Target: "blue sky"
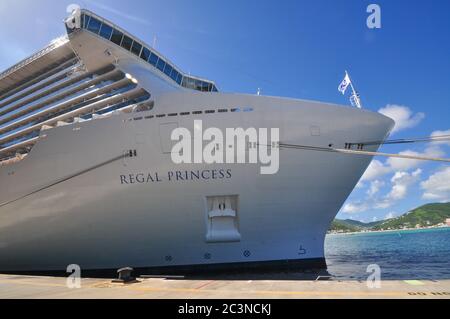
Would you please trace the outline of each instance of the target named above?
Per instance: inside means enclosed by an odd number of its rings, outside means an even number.
[[[356,0],[330,1],[263,1],[259,0],[229,1],[166,0],[162,1],[74,0],[1,0],[0,5],[0,69],[5,69],[44,46],[52,39],[64,33],[63,19],[68,4],[77,3],[115,22],[151,45],[156,37],[156,48],[184,70],[216,81],[221,91],[255,93],[259,87],[264,95],[284,96],[347,104],[349,99],[339,94],[337,88],[347,68],[361,94],[365,108],[385,113],[396,118],[399,124],[392,138],[428,136],[437,131],[450,131],[450,18],[450,1]],[[450,200],[450,169],[448,165],[376,158],[338,216],[368,221],[398,215],[424,203]],[[435,156],[450,156],[450,144],[418,144],[409,146],[386,146],[381,150],[389,152],[402,152],[406,151]],[[382,29],[376,30],[367,29],[367,7],[371,2],[381,6]]]

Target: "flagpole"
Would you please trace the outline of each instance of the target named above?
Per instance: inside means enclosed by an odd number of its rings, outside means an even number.
[[[346,75],[350,80],[350,85],[352,89],[354,98],[355,98],[355,101],[357,105],[357,107],[361,109],[362,107],[362,106],[359,96],[357,94],[357,90],[356,92],[354,85],[353,87],[353,82],[350,77],[347,71],[347,70],[345,71]]]

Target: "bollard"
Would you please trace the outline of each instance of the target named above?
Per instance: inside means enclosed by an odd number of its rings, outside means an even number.
[[[127,283],[136,282],[136,279],[131,275],[134,270],[133,268],[129,267],[124,267],[126,268],[122,268],[117,271],[118,275],[118,279],[113,280],[113,283]]]

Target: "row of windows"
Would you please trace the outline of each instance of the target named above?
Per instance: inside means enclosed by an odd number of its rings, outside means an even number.
[[[214,84],[196,79],[187,76],[183,76],[176,68],[152,51],[138,42],[116,29],[105,23],[103,23],[97,19],[88,15],[82,14],[81,19],[82,28],[86,29],[118,45],[134,54],[155,67],[165,74],[178,84],[184,87],[204,92],[217,92],[217,89]]]
[[[243,108],[222,109],[214,110],[197,111],[189,112],[172,113],[166,114],[152,115],[144,116],[140,116],[128,119],[130,121],[137,121],[145,119],[161,118],[170,117],[182,116],[197,115],[206,114],[225,113],[232,112],[230,113],[245,112],[253,112],[254,110],[253,108],[249,107],[245,107]]]

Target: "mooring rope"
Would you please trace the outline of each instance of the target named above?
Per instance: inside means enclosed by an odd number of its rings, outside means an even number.
[[[350,143],[350,144],[355,145],[386,145],[401,144],[422,143],[431,142],[435,142],[450,141],[450,135],[442,135],[438,136],[434,136],[421,138],[401,139],[390,140],[382,141],[378,141],[354,143]]]
[[[290,144],[280,143],[279,146],[281,148],[302,150],[315,151],[328,152],[345,154],[354,155],[377,156],[408,159],[415,160],[431,161],[442,162],[446,162],[450,163],[450,158],[438,158],[432,157],[411,155],[401,154],[383,153],[379,152],[372,152],[360,150],[341,149],[320,147],[311,146],[303,145]]]

